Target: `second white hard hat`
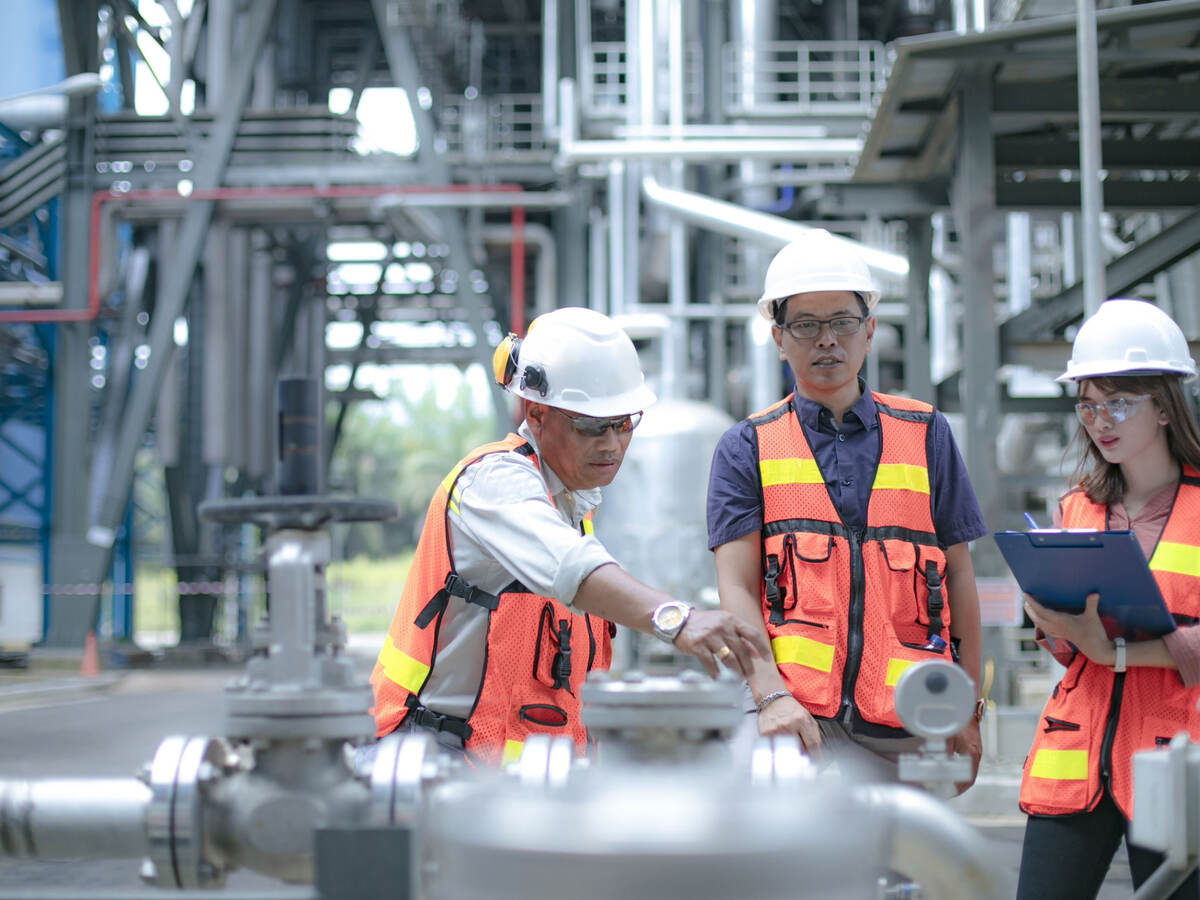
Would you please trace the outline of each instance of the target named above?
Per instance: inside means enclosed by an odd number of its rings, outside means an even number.
[[[1077,381],[1098,376],[1144,373],[1179,374],[1186,380],[1196,377],[1197,371],[1182,330],[1165,312],[1149,302],[1132,299],[1115,299],[1104,302],[1097,311],[1082,324],[1075,338],[1066,371],[1055,380],[1060,382]]]
[[[823,229],[814,229],[780,249],[769,264],[764,281],[764,292],[758,303],[758,312],[768,320],[774,322],[776,303],[797,294],[819,291],[852,291],[863,295],[869,312],[873,310],[880,297],[865,260],[848,240],[838,237]]]
[[[644,410],[655,402],[656,396],[645,384],[636,349],[628,335],[607,316],[587,308],[565,307],[540,315],[530,324],[527,336],[518,342],[511,334],[497,348],[493,361],[496,379],[515,395],[547,405],[596,417],[620,416]]]

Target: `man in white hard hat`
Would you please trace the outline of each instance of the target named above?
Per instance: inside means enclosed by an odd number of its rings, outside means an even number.
[[[493,362],[497,381],[522,399],[524,420],[515,434],[471,452],[450,471],[432,499],[408,579],[372,676],[377,734],[381,737],[401,727],[435,731],[440,743],[486,765],[515,759],[529,734],[569,735],[582,748],[587,735],[580,721],[579,689],[589,671],[608,669],[615,623],[653,634],[696,657],[713,677],[721,663],[742,674],[770,653],[762,634],[726,611],[700,611],[642,583],[625,572],[591,532],[591,513],[601,500],[599,488],[613,481],[644,409],[656,400],[646,385],[632,341],[609,317],[584,308],[562,308],[536,318],[523,341],[510,334],[497,349]]]
[[[892,702],[894,684],[906,666],[928,659],[954,659],[979,683],[980,629],[977,592],[967,542],[987,533],[962,460],[944,417],[926,403],[869,391],[859,374],[876,328],[872,311],[880,295],[860,254],[848,241],[817,229],[780,250],[769,266],[758,311],[770,321],[780,359],[787,362],[796,381],[792,395],[730,428],[715,450],[708,493],[709,545],[714,551],[722,606],[771,639],[773,659],[754,661],[748,679],[747,730],[765,735],[795,733],[812,756],[826,755],[869,770],[872,777],[895,778],[897,755],[917,749],[920,742],[902,729]],[[978,701],[974,720],[950,744],[978,764],[981,749],[978,726],[984,703]]]

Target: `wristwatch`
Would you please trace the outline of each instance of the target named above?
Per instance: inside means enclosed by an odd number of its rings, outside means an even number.
[[[1112,668],[1115,673],[1122,673],[1126,671],[1126,642],[1124,637],[1119,636],[1114,639],[1115,655],[1114,664]]]
[[[985,714],[987,706],[987,702],[985,698],[981,697],[975,701],[974,714],[974,720],[977,724],[981,722]]]
[[[656,607],[652,613],[651,620],[655,636],[667,643],[673,644],[675,639],[686,623],[693,610],[691,605],[681,601],[671,600],[663,603]]]

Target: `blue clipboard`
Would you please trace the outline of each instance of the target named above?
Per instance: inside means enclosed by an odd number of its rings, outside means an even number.
[[[1097,531],[1040,530],[1027,532],[997,532],[993,537],[1022,590],[1047,607],[1063,612],[1078,613],[1085,608],[1087,595],[1096,591],[1100,596],[1098,612],[1110,637],[1123,636],[1128,640],[1140,640],[1163,635],[1174,630],[1177,624],[1167,609],[1144,555],[1132,531]]]

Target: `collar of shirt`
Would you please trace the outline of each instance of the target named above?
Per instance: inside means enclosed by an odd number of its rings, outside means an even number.
[[[832,413],[828,408],[803,396],[797,391],[793,397],[798,419],[804,427],[812,431],[823,431],[827,433],[834,433],[839,429],[833,424]],[[878,428],[878,416],[876,404],[863,378],[858,377],[860,396],[843,417],[843,427],[847,426],[847,417],[853,417],[865,431]]]
[[[546,462],[541,454],[536,441],[526,422],[522,421],[517,433],[532,445],[538,456],[538,465],[554,503],[573,525],[577,525],[587,513],[599,506],[602,496],[599,488],[577,491],[567,489],[559,477]]]

